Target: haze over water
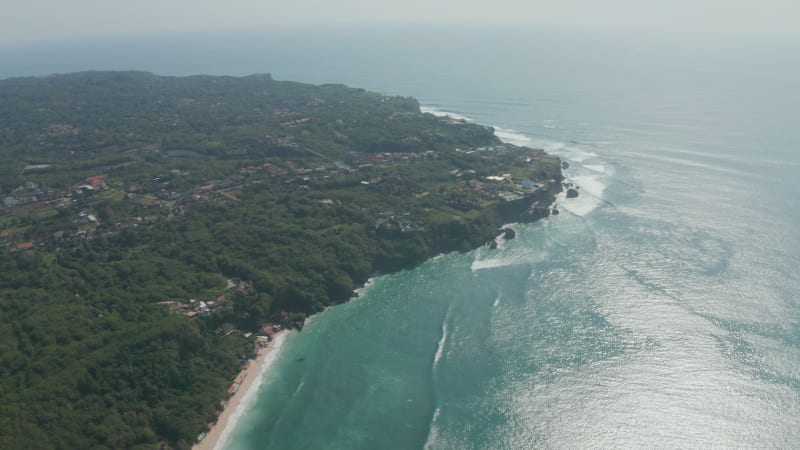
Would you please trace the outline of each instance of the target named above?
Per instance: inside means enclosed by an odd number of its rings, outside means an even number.
[[[578,200],[559,199],[561,214],[534,224],[516,226],[517,237],[497,248],[440,256],[413,270],[377,277],[356,300],[315,315],[301,334],[291,335],[250,410],[228,444],[235,449],[289,448],[398,449],[649,447],[795,447],[800,440],[800,238],[799,178],[800,160],[800,62],[797,42],[677,42],[654,38],[632,39],[617,34],[427,29],[412,33],[397,31],[248,36],[225,39],[181,39],[145,55],[146,41],[114,45],[86,44],[97,68],[139,68],[163,74],[271,72],[275,78],[314,82],[338,82],[393,94],[413,95],[430,109],[458,114],[495,127],[505,140],[545,148],[571,164],[564,174],[581,187]],[[70,71],[73,66],[17,56],[22,71]],[[113,55],[140,54],[135,65]]]
[[[497,249],[441,256],[411,271],[377,278],[357,300],[319,315],[288,346],[232,442],[232,448],[575,448],[596,447],[793,446],[800,442],[800,306],[798,210],[800,141],[793,123],[800,115],[799,62],[777,47],[736,43],[697,46],[653,40],[641,42],[610,36],[508,33],[465,34],[400,44],[399,38],[369,52],[352,50],[353,59],[335,60],[316,55],[285,70],[285,78],[335,81],[419,97],[424,105],[500,127],[498,134],[509,141],[543,147],[571,164],[565,175],[582,187],[579,200],[559,200],[563,213],[536,224],[518,226],[518,237]]]

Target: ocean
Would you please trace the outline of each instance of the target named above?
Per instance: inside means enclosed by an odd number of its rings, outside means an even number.
[[[800,42],[745,38],[672,37],[591,30],[420,28],[264,31],[227,35],[135,37],[0,49],[0,77],[89,69],[142,69],[164,74],[208,73],[238,75],[267,71],[277,78],[317,83],[337,82],[387,93],[414,96],[431,112],[455,114],[494,127],[503,140],[546,149],[570,164],[564,175],[580,187],[580,198],[557,200],[561,213],[536,223],[513,225],[518,235],[497,248],[438,256],[414,269],[373,278],[356,299],[313,316],[302,332],[290,335],[225,449],[499,449],[619,447],[796,447],[800,441],[800,271],[800,176]]]

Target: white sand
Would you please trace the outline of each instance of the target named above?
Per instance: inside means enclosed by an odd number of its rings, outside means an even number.
[[[200,443],[194,445],[193,450],[215,450],[224,448],[231,433],[236,427],[241,418],[254,403],[259,386],[281,350],[287,334],[286,330],[277,333],[267,347],[260,350],[256,360],[251,360],[247,369],[242,370],[236,379],[242,379],[240,388],[228,401],[228,405],[218,418],[215,426],[211,429]]]

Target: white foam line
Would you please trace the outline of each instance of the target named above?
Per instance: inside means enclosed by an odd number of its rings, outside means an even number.
[[[433,444],[437,441],[438,437],[438,427],[435,425],[441,413],[441,407],[436,407],[432,417],[430,427],[429,434],[424,447],[425,450],[429,450],[433,448]]]
[[[502,141],[506,143],[521,146],[529,146],[533,143],[532,139],[514,130],[502,128],[503,127],[495,127],[495,135]]]
[[[363,286],[357,288],[353,291],[356,296],[360,296],[364,294],[374,283],[375,280],[374,277],[369,277]]]
[[[587,193],[592,196],[601,199],[604,192],[607,187],[604,183],[601,182],[599,176],[585,175],[578,175],[580,176],[575,176],[571,179],[580,187],[581,194]]]
[[[447,317],[446,315],[442,325],[442,336],[439,341],[436,353],[434,359],[434,367],[438,366],[439,361],[443,355],[446,342],[448,334],[447,321]]]
[[[587,152],[565,148],[563,150],[567,153],[566,157],[570,160],[579,163],[581,163],[589,159],[598,157],[599,155],[594,152]]]
[[[582,175],[573,177],[570,181],[574,181],[580,188],[578,198],[567,199],[565,192],[560,193],[558,197],[558,203],[559,207],[564,209],[575,215],[582,217],[601,206],[604,201],[602,196],[607,186],[600,181],[600,175]]]
[[[605,165],[597,164],[585,164],[587,165],[583,165],[583,167],[589,170],[600,173],[606,173],[608,169]]]
[[[435,116],[440,117],[446,117],[457,120],[463,120],[469,122],[473,121],[465,116],[455,113],[430,107],[425,106],[421,106],[419,110],[423,113],[429,113]]]
[[[514,130],[496,126],[494,126],[496,136],[503,142],[520,146],[530,146],[532,143],[532,139]],[[463,120],[469,122],[473,122],[473,120],[460,114],[427,106],[421,106],[419,110],[423,113],[429,113],[438,117],[445,117],[457,120]]]

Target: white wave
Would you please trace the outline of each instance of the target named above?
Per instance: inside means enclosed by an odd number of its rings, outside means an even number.
[[[610,141],[585,141],[574,139],[569,141],[572,144],[589,147],[596,148],[600,148],[612,144]]]
[[[266,357],[260,371],[250,387],[244,394],[236,408],[229,417],[225,427],[215,445],[213,450],[220,450],[226,448],[231,434],[238,426],[240,421],[244,414],[248,412],[257,397],[257,393],[262,383],[265,376],[281,352],[284,344],[289,332],[282,332],[277,335],[271,344],[272,348],[270,352]]]
[[[533,142],[531,138],[514,130],[496,126],[494,126],[495,134],[502,142],[520,146],[530,146]],[[429,113],[438,117],[446,117],[457,120],[463,120],[469,122],[473,122],[473,120],[460,114],[427,106],[421,106],[420,109],[422,113]]]
[[[447,339],[448,334],[447,321],[447,314],[443,320],[442,327],[442,336],[439,341],[436,353],[435,353],[433,366],[437,367],[439,362],[443,355]]]
[[[421,105],[420,110],[423,113],[429,113],[435,116],[440,117],[445,117],[457,120],[463,120],[469,122],[473,121],[471,119],[465,116],[455,113],[449,111],[441,110],[432,107],[422,106]]]
[[[587,193],[592,196],[598,198],[602,198],[604,192],[607,187],[601,180],[601,177],[592,175],[579,175],[572,178],[573,181],[580,186],[581,194],[585,194]]]
[[[471,270],[474,272],[487,269],[503,267],[519,264],[520,263],[512,258],[488,258],[486,259],[478,260],[474,261],[471,265]]]
[[[438,441],[439,437],[438,427],[437,427],[436,423],[441,413],[441,407],[436,407],[432,417],[428,437],[424,446],[424,450],[428,450],[432,449],[434,444]]]
[[[367,289],[368,289],[373,285],[375,280],[374,277],[370,277],[364,284],[364,285],[358,288],[354,289],[354,291],[353,291],[356,296],[360,296],[365,293]]]
[[[569,160],[574,162],[581,163],[593,158],[597,158],[599,155],[595,152],[588,152],[571,148],[565,148],[565,157]]]
[[[581,166],[592,171],[605,174],[609,172],[610,170],[609,166],[598,164],[588,164]]]
[[[591,159],[599,158],[599,154],[590,150],[588,151],[581,148],[581,144],[574,142],[567,142],[552,140],[544,138],[527,138],[529,142],[526,145],[530,147],[542,148],[549,153],[553,154],[571,163],[582,163]]]
[[[502,296],[499,294],[498,294],[495,299],[493,303],[493,308],[495,308],[499,306],[501,299]]]
[[[510,144],[521,146],[531,146],[533,141],[531,138],[514,130],[502,128],[503,127],[494,127],[495,131],[495,135],[503,142]]]
[[[601,206],[604,203],[603,194],[607,187],[601,180],[601,175],[578,175],[569,180],[580,186],[578,198],[566,199],[566,192],[562,192],[557,199],[559,207],[577,216],[584,216]]]
[[[522,265],[535,263],[544,260],[547,256],[547,252],[518,244],[508,245],[506,249],[499,253],[492,253],[490,257],[484,258],[479,253],[470,266],[472,272],[476,272],[482,270]]]

